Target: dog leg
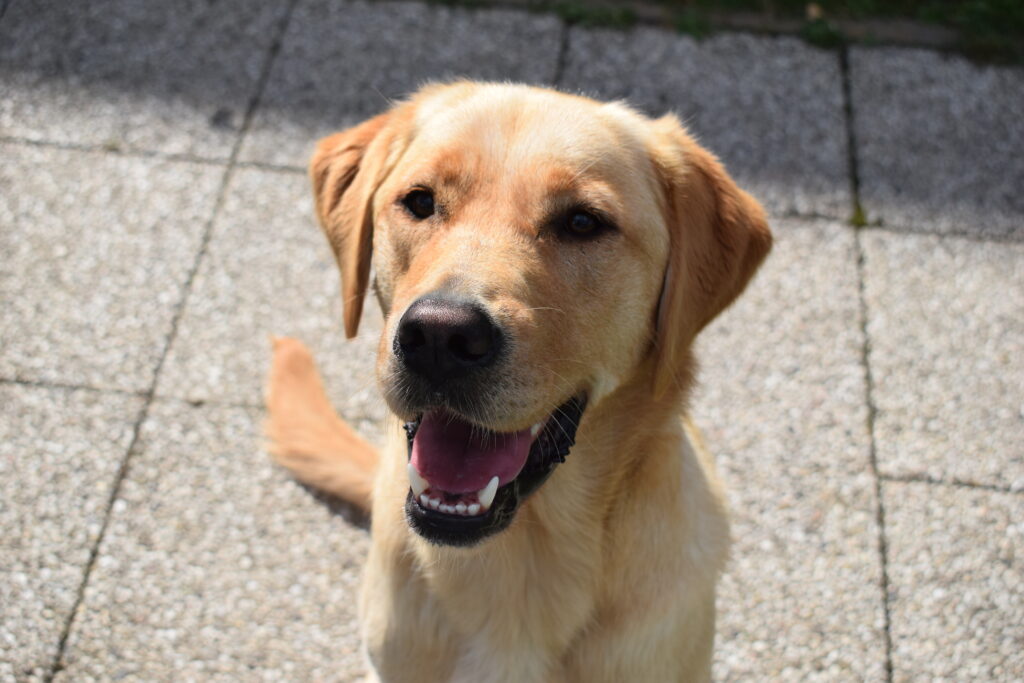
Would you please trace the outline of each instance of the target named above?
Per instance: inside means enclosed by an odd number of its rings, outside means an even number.
[[[326,396],[323,385],[310,352],[300,341],[289,338],[273,338],[273,357],[266,399],[268,415],[264,430],[270,441],[269,449],[278,463],[289,469],[296,479],[330,494],[335,495],[357,506],[367,514],[370,510],[373,480],[378,460],[378,451],[338,417]]]

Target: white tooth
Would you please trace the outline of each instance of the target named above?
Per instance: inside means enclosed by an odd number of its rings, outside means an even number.
[[[543,422],[539,422],[534,425],[530,428],[531,437],[535,437],[539,432],[543,426]]]
[[[455,507],[456,511],[460,514],[465,514],[467,509],[467,507],[463,502],[459,502]]]
[[[421,476],[411,462],[407,465],[407,471],[410,484],[414,497],[417,498],[429,487],[429,482]]]
[[[436,510],[439,508],[440,504],[440,500],[435,498],[431,498],[429,501],[429,504],[432,509]]]
[[[481,506],[484,510],[488,510],[493,502],[498,487],[499,477],[494,475],[486,487],[478,492],[478,496]]]
[[[448,504],[441,504],[440,509],[442,512],[450,514],[454,512],[455,508],[452,506]]]
[[[425,494],[421,494],[419,498],[419,499],[421,503],[422,507],[429,507],[429,499]]]
[[[468,514],[473,516],[477,515],[480,511],[480,505],[476,503],[468,505],[467,510]]]

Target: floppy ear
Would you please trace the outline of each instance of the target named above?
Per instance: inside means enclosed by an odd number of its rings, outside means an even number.
[[[697,144],[674,116],[669,115],[655,121],[658,141],[653,156],[666,193],[666,213],[670,236],[670,251],[657,318],[655,396],[661,396],[689,370],[691,345],[696,335],[740,294],[771,248],[772,238],[764,211],[758,202],[738,187],[715,156]]]
[[[341,275],[344,327],[347,338],[356,336],[369,279],[373,233],[372,201],[375,190],[382,178],[391,136],[384,134],[392,114],[388,111],[354,127],[327,137],[319,141],[310,162],[310,175],[313,186],[316,214],[333,250]]]

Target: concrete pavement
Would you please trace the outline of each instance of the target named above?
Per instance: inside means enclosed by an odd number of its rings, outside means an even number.
[[[1024,677],[1024,197],[1024,78],[1020,69],[974,65],[961,58],[919,50],[856,47],[845,57],[791,39],[726,33],[702,41],[647,26],[623,32],[566,26],[554,16],[398,2],[291,2],[67,3],[14,1],[0,26],[0,680],[356,680],[362,671],[353,603],[367,537],[360,519],[292,482],[268,462],[259,434],[268,333],[294,334],[314,347],[338,409],[374,439],[385,409],[373,385],[372,361],[381,317],[373,311],[355,342],[343,342],[334,261],[313,223],[304,163],[315,138],[366,117],[426,80],[459,75],[553,85],[602,97],[625,97],[652,115],[674,108],[771,211],[778,247],[746,295],[705,333],[699,343],[703,369],[693,411],[719,461],[734,514],[735,551],[721,589],[715,675],[719,680],[1012,680]],[[868,214],[869,228],[848,226],[855,198]]]

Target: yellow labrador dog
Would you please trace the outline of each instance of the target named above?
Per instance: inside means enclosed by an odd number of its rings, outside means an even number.
[[[268,397],[268,431],[276,458],[299,479],[356,503],[372,513],[372,543],[360,601],[362,632],[374,680],[394,682],[689,681],[709,679],[713,643],[716,581],[727,554],[729,526],[711,459],[683,414],[694,371],[693,337],[742,291],[772,245],[764,211],[670,115],[653,121],[624,106],[522,85],[459,82],[429,86],[375,118],[321,141],[310,164],[317,214],[341,267],[345,331],[355,335],[373,268],[373,291],[386,317],[376,362],[379,383],[393,418],[387,446],[379,452],[354,433],[329,406],[309,354],[297,340],[277,339]]]

